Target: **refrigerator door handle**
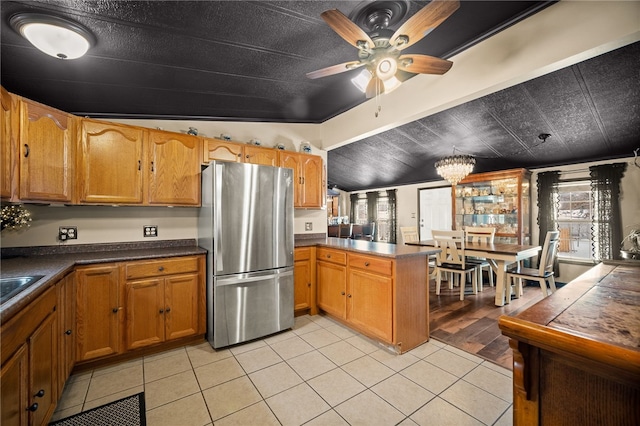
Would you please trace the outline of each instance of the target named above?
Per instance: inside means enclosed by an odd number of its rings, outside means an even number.
[[[222,230],[220,225],[222,224],[222,208],[214,208],[214,229],[215,235],[213,236],[216,247],[215,253],[222,253]],[[214,206],[221,206],[222,180],[222,175],[223,169],[222,165],[215,164],[214,169],[216,176],[214,180],[215,185],[218,187],[214,192]],[[218,255],[214,260],[216,271],[224,271],[223,257],[222,255]]]
[[[293,270],[287,270],[289,271],[262,274],[258,275],[244,276],[241,275],[227,278],[220,278],[219,276],[216,282],[216,286],[220,287],[223,286],[235,285],[258,281],[263,281],[273,277],[279,276],[282,277],[286,276],[293,275]]]

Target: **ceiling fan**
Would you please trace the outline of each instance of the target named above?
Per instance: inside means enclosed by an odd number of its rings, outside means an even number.
[[[422,54],[402,54],[402,51],[420,40],[444,21],[459,8],[459,0],[433,0],[393,32],[387,28],[402,19],[408,9],[408,2],[387,1],[363,2],[363,7],[351,14],[357,21],[361,21],[370,31],[366,32],[352,20],[336,9],[327,10],[320,15],[330,27],[345,40],[358,49],[359,60],[342,63],[307,73],[307,78],[314,79],[324,77],[364,67],[361,73],[351,81],[370,98],[383,93],[389,93],[401,84],[396,75],[397,70],[415,73],[442,75],[450,69],[453,63],[447,60]]]

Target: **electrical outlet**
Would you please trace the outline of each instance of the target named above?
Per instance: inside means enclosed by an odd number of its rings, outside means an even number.
[[[59,227],[59,231],[58,238],[60,241],[64,241],[78,238],[77,227],[73,226],[67,226],[65,227]]]
[[[158,235],[158,226],[156,225],[146,225],[144,226],[143,227],[143,237],[157,237]]]
[[[312,222],[305,222],[305,231],[311,231],[313,227],[312,226]]]

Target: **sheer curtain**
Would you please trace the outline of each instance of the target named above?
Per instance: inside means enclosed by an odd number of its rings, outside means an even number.
[[[626,169],[627,163],[616,163],[589,167],[591,179],[591,192],[595,204],[592,228],[592,249],[594,257],[597,261],[608,259],[620,259],[620,248],[623,237],[620,204],[619,205],[620,183]]]
[[[537,177],[538,203],[538,217],[537,219],[539,227],[539,245],[542,246],[544,244],[547,232],[557,230],[557,220],[556,215],[558,199],[558,184],[560,177],[560,171],[540,172]],[[559,277],[559,262],[557,256],[554,262],[554,274]]]
[[[351,193],[353,194],[350,194],[350,201],[351,205],[350,212],[350,223],[356,223],[357,215],[357,202],[359,198],[359,194],[355,193]]]

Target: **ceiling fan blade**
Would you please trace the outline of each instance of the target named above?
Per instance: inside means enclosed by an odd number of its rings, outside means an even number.
[[[324,77],[340,73],[361,67],[365,63],[358,61],[351,61],[331,66],[307,73],[306,76],[311,79],[315,79]]]
[[[428,31],[432,30],[440,24],[459,8],[460,3],[456,0],[451,1],[447,0],[433,0],[404,23],[393,35],[389,41],[390,44],[400,50],[407,48],[422,39]]]
[[[443,59],[427,55],[413,54],[407,54],[405,55],[401,55],[398,59],[398,69],[411,73],[434,74],[441,75],[447,72],[452,67],[453,62]]]
[[[366,89],[366,98],[371,98],[376,96],[376,94],[382,94],[384,91],[384,85],[382,84],[382,80],[380,80],[377,76],[373,76],[370,81]]]
[[[331,9],[322,13],[321,16],[332,29],[346,41],[355,47],[361,49],[365,48],[370,49],[374,48],[374,43],[366,32],[363,30],[340,11],[336,9]],[[366,42],[367,46],[363,46],[360,42]]]

